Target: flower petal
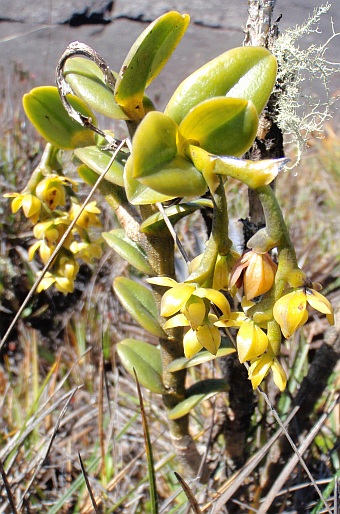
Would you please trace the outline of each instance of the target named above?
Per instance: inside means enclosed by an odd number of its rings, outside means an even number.
[[[185,315],[180,313],[174,316],[167,320],[163,326],[164,330],[181,326],[188,326],[190,325]]]
[[[230,306],[228,301],[224,294],[214,289],[210,288],[197,288],[194,294],[197,296],[206,298],[209,300],[221,310],[224,316],[228,317],[230,314]]]
[[[274,318],[280,326],[283,334],[285,338],[289,338],[301,324],[305,318],[306,314],[306,305],[307,301],[305,291],[298,289],[281,297],[275,304],[273,310],[273,314]]]
[[[251,320],[247,318],[242,324],[238,332],[236,340],[237,344],[237,348],[239,360],[242,363],[248,360],[254,359],[259,356],[265,352],[268,346],[268,338],[266,334]]]
[[[332,306],[328,300],[320,293],[313,289],[306,289],[306,294],[307,302],[316,310],[322,313],[327,315],[327,319],[332,326],[334,323],[334,311]]]
[[[178,282],[171,278],[167,277],[150,277],[152,278],[147,278],[146,281],[151,284],[158,285],[166,287],[171,287],[171,288],[179,284],[178,283]]]
[[[248,377],[251,381],[253,389],[257,388],[268,373],[273,363],[273,356],[269,354],[265,354],[251,362],[248,372]]]
[[[197,338],[200,344],[208,350],[211,354],[216,355],[221,342],[221,336],[219,331],[217,327],[212,324],[213,323],[208,322],[203,325],[199,326],[196,332]]]
[[[167,317],[171,316],[180,310],[182,307],[188,300],[194,291],[195,289],[195,284],[190,284],[180,283],[168,290],[163,296],[161,302],[161,316]]]
[[[287,377],[285,372],[282,366],[276,357],[271,367],[271,369],[273,373],[273,378],[274,382],[280,390],[280,391],[284,391],[286,387],[287,381]]]
[[[186,358],[190,358],[192,357],[202,349],[202,344],[198,341],[197,337],[196,332],[191,329],[184,335],[183,341],[184,353]]]
[[[186,303],[184,307],[182,308],[182,312],[190,323],[192,329],[195,330],[202,324],[206,316],[207,312],[207,308],[205,303],[203,299],[198,297],[194,293]]]

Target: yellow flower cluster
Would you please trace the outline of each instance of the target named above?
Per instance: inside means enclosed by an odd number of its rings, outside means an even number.
[[[282,296],[275,301],[275,295],[271,294],[274,288],[277,266],[268,253],[264,254],[251,250],[239,258],[232,270],[224,270],[225,275],[230,276],[229,287],[229,294],[243,286],[244,296],[242,302],[243,312],[231,312],[229,301],[221,291],[189,282],[179,283],[170,278],[162,277],[148,279],[149,283],[169,288],[161,299],[161,315],[168,319],[163,326],[165,330],[179,326],[190,327],[183,339],[185,357],[190,358],[204,347],[215,356],[221,342],[220,328],[238,327],[236,340],[238,356],[241,363],[250,362],[248,375],[254,389],[258,386],[271,370],[274,381],[281,391],[285,389],[287,380],[285,372],[278,359],[282,332],[284,337],[288,338],[308,320],[307,308],[308,304],[327,316],[329,323],[334,324],[332,307],[328,300],[316,290],[317,285],[308,288],[304,286],[284,289]]]
[[[90,202],[82,212],[75,195],[76,183],[70,179],[64,176],[52,173],[45,175],[40,173],[39,178],[34,185],[31,190],[20,193],[9,193],[3,196],[12,198],[12,212],[16,213],[21,207],[24,214],[34,225],[33,234],[37,240],[30,248],[28,254],[31,261],[38,250],[43,265],[48,262],[58,244],[73,220],[79,215],[75,226],[66,239],[62,248],[54,260],[50,269],[45,275],[39,285],[38,293],[54,284],[57,290],[65,294],[73,292],[75,279],[80,266],[76,259],[81,259],[90,264],[94,258],[100,258],[102,252],[100,240],[91,241],[89,231],[90,227],[97,227],[101,225],[98,216],[100,209],[96,206],[96,202]],[[70,197],[70,209],[66,209],[67,192],[72,190]]]

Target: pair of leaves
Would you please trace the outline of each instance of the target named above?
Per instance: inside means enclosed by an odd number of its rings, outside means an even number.
[[[142,119],[149,110],[154,109],[153,105],[145,95],[145,89],[159,74],[171,56],[187,28],[190,19],[188,15],[182,15],[176,11],[171,11],[156,19],[137,39],[131,48],[118,74],[112,74],[116,81],[114,91],[106,84],[103,73],[95,63],[81,57],[77,57],[70,59],[65,63],[64,70],[65,77],[75,93],[81,97],[92,109],[111,118],[138,121]]]

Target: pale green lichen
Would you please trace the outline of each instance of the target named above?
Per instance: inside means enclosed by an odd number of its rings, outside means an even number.
[[[288,136],[287,140],[296,144],[297,148],[297,161],[299,163],[301,152],[311,133],[319,133],[322,137],[322,129],[324,121],[332,117],[334,104],[338,98],[332,97],[329,87],[329,83],[332,76],[340,71],[339,63],[334,63],[327,60],[326,52],[330,44],[340,33],[336,33],[332,22],[332,36],[323,44],[319,45],[313,44],[303,50],[297,42],[310,33],[320,34],[318,26],[321,17],[328,12],[331,4],[327,3],[315,9],[308,19],[303,24],[287,30],[276,39],[272,51],[277,58],[279,67],[277,83],[279,90],[276,121],[284,134]],[[317,81],[322,82],[323,98],[317,97],[307,90],[313,91],[313,85]]]

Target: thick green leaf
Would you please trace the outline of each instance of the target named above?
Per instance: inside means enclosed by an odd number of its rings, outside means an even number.
[[[159,202],[165,202],[170,200],[175,197],[171,195],[164,195],[155,191],[144,185],[137,180],[133,178],[133,160],[131,155],[127,161],[124,168],[124,182],[126,194],[129,201],[133,205],[138,205],[153,204]]]
[[[102,235],[105,241],[124,259],[130,264],[143,273],[148,274],[154,274],[154,270],[152,268],[149,264],[145,253],[142,248],[128,237],[123,229],[115,229],[109,232],[103,232]]]
[[[79,147],[90,146],[95,144],[95,139],[94,132],[87,128],[85,128],[75,121],[69,116],[62,103],[57,88],[50,86],[41,86],[33,89],[28,93],[23,96],[23,105],[26,115],[37,130],[46,141],[59,148],[64,149],[73,149]],[[72,107],[82,114],[92,119],[92,124],[96,123],[95,117],[92,112],[82,100],[73,95],[66,95]]]
[[[117,351],[121,361],[126,370],[134,377],[133,369],[135,369],[139,383],[154,393],[162,394],[163,390],[162,375],[162,366],[160,352],[158,348],[145,342],[132,339],[125,339],[117,344]]]
[[[203,149],[193,145],[188,146],[188,152],[192,161],[198,170],[201,170],[203,174],[207,172],[231,177],[235,178],[243,182],[249,187],[253,189],[270,184],[287,162],[287,159],[271,159],[259,161],[252,161],[229,156],[223,156],[213,155],[207,152]]]
[[[138,38],[130,50],[126,58],[120,71],[115,90],[115,100],[124,110],[132,120],[139,120],[143,118],[145,114],[143,103],[144,90],[160,72],[168,60],[178,44],[186,29],[190,20],[189,16],[185,14],[183,15],[175,11],[171,11],[156,19]]]
[[[165,209],[166,214],[170,220],[173,227],[179,220],[197,210],[206,207],[213,208],[213,204],[211,200],[207,199],[201,199],[196,201],[184,203],[179,204],[171,206]],[[140,227],[140,231],[147,234],[155,234],[163,230],[166,226],[164,221],[163,216],[159,211],[149,217],[142,223]]]
[[[191,162],[181,156],[177,156],[168,163],[164,164],[158,168],[154,168],[149,175],[140,177],[138,179],[141,183],[153,190],[164,195],[169,195],[171,198],[191,196],[200,196],[204,194],[207,189],[207,184],[202,175]]]
[[[105,83],[103,73],[99,67],[91,60],[81,57],[75,57],[66,61],[64,68],[64,76],[66,80],[70,85],[75,94],[82,98],[90,108],[101,114],[110,118],[127,120],[129,118],[122,108],[117,104],[114,98],[114,93],[110,87]]]
[[[178,127],[174,121],[160,112],[149,112],[139,125],[133,139],[132,145],[133,167],[133,174],[134,178],[138,178],[152,174],[153,170],[158,169],[172,160],[177,154],[177,141]]]
[[[246,152],[251,146],[256,136],[258,121],[258,114],[256,109],[252,103],[246,100],[234,98],[216,97],[202,102],[192,109],[180,124],[179,129],[182,136],[187,140],[195,140],[199,142],[199,146],[213,154],[224,155],[240,156]]]
[[[267,102],[275,83],[277,66],[275,57],[265,48],[247,46],[233,49],[217,57],[196,71],[181,83],[170,100],[164,112],[179,124],[193,107],[206,99],[218,96],[229,96],[235,98],[241,98],[251,101],[255,106],[259,114]]]
[[[159,320],[159,315],[155,299],[151,291],[144,286],[126,277],[117,277],[114,281],[114,290],[120,301],[129,314],[146,330],[157,337],[164,337],[165,334],[160,325]]]
[[[226,391],[228,390],[228,386],[224,379],[209,379],[197,383],[186,391],[188,396],[186,399],[179,403],[172,409],[168,413],[169,419],[177,419],[186,415],[187,414],[202,401],[208,399],[216,394],[216,393]]]
[[[225,356],[235,352],[235,348],[226,338],[222,338],[222,342],[218,350],[216,356],[207,351],[203,350],[198,353],[190,359],[185,358],[185,357],[177,359],[172,362],[167,366],[166,371],[173,372],[189,368],[203,363],[208,362],[217,358]]]
[[[88,147],[75,149],[74,153],[76,157],[99,175],[107,168],[112,157],[112,155],[110,152],[102,150],[95,146],[90,146]],[[117,159],[112,164],[108,170],[105,175],[105,179],[111,182],[120,186],[124,186],[124,182],[123,175],[124,167]]]

